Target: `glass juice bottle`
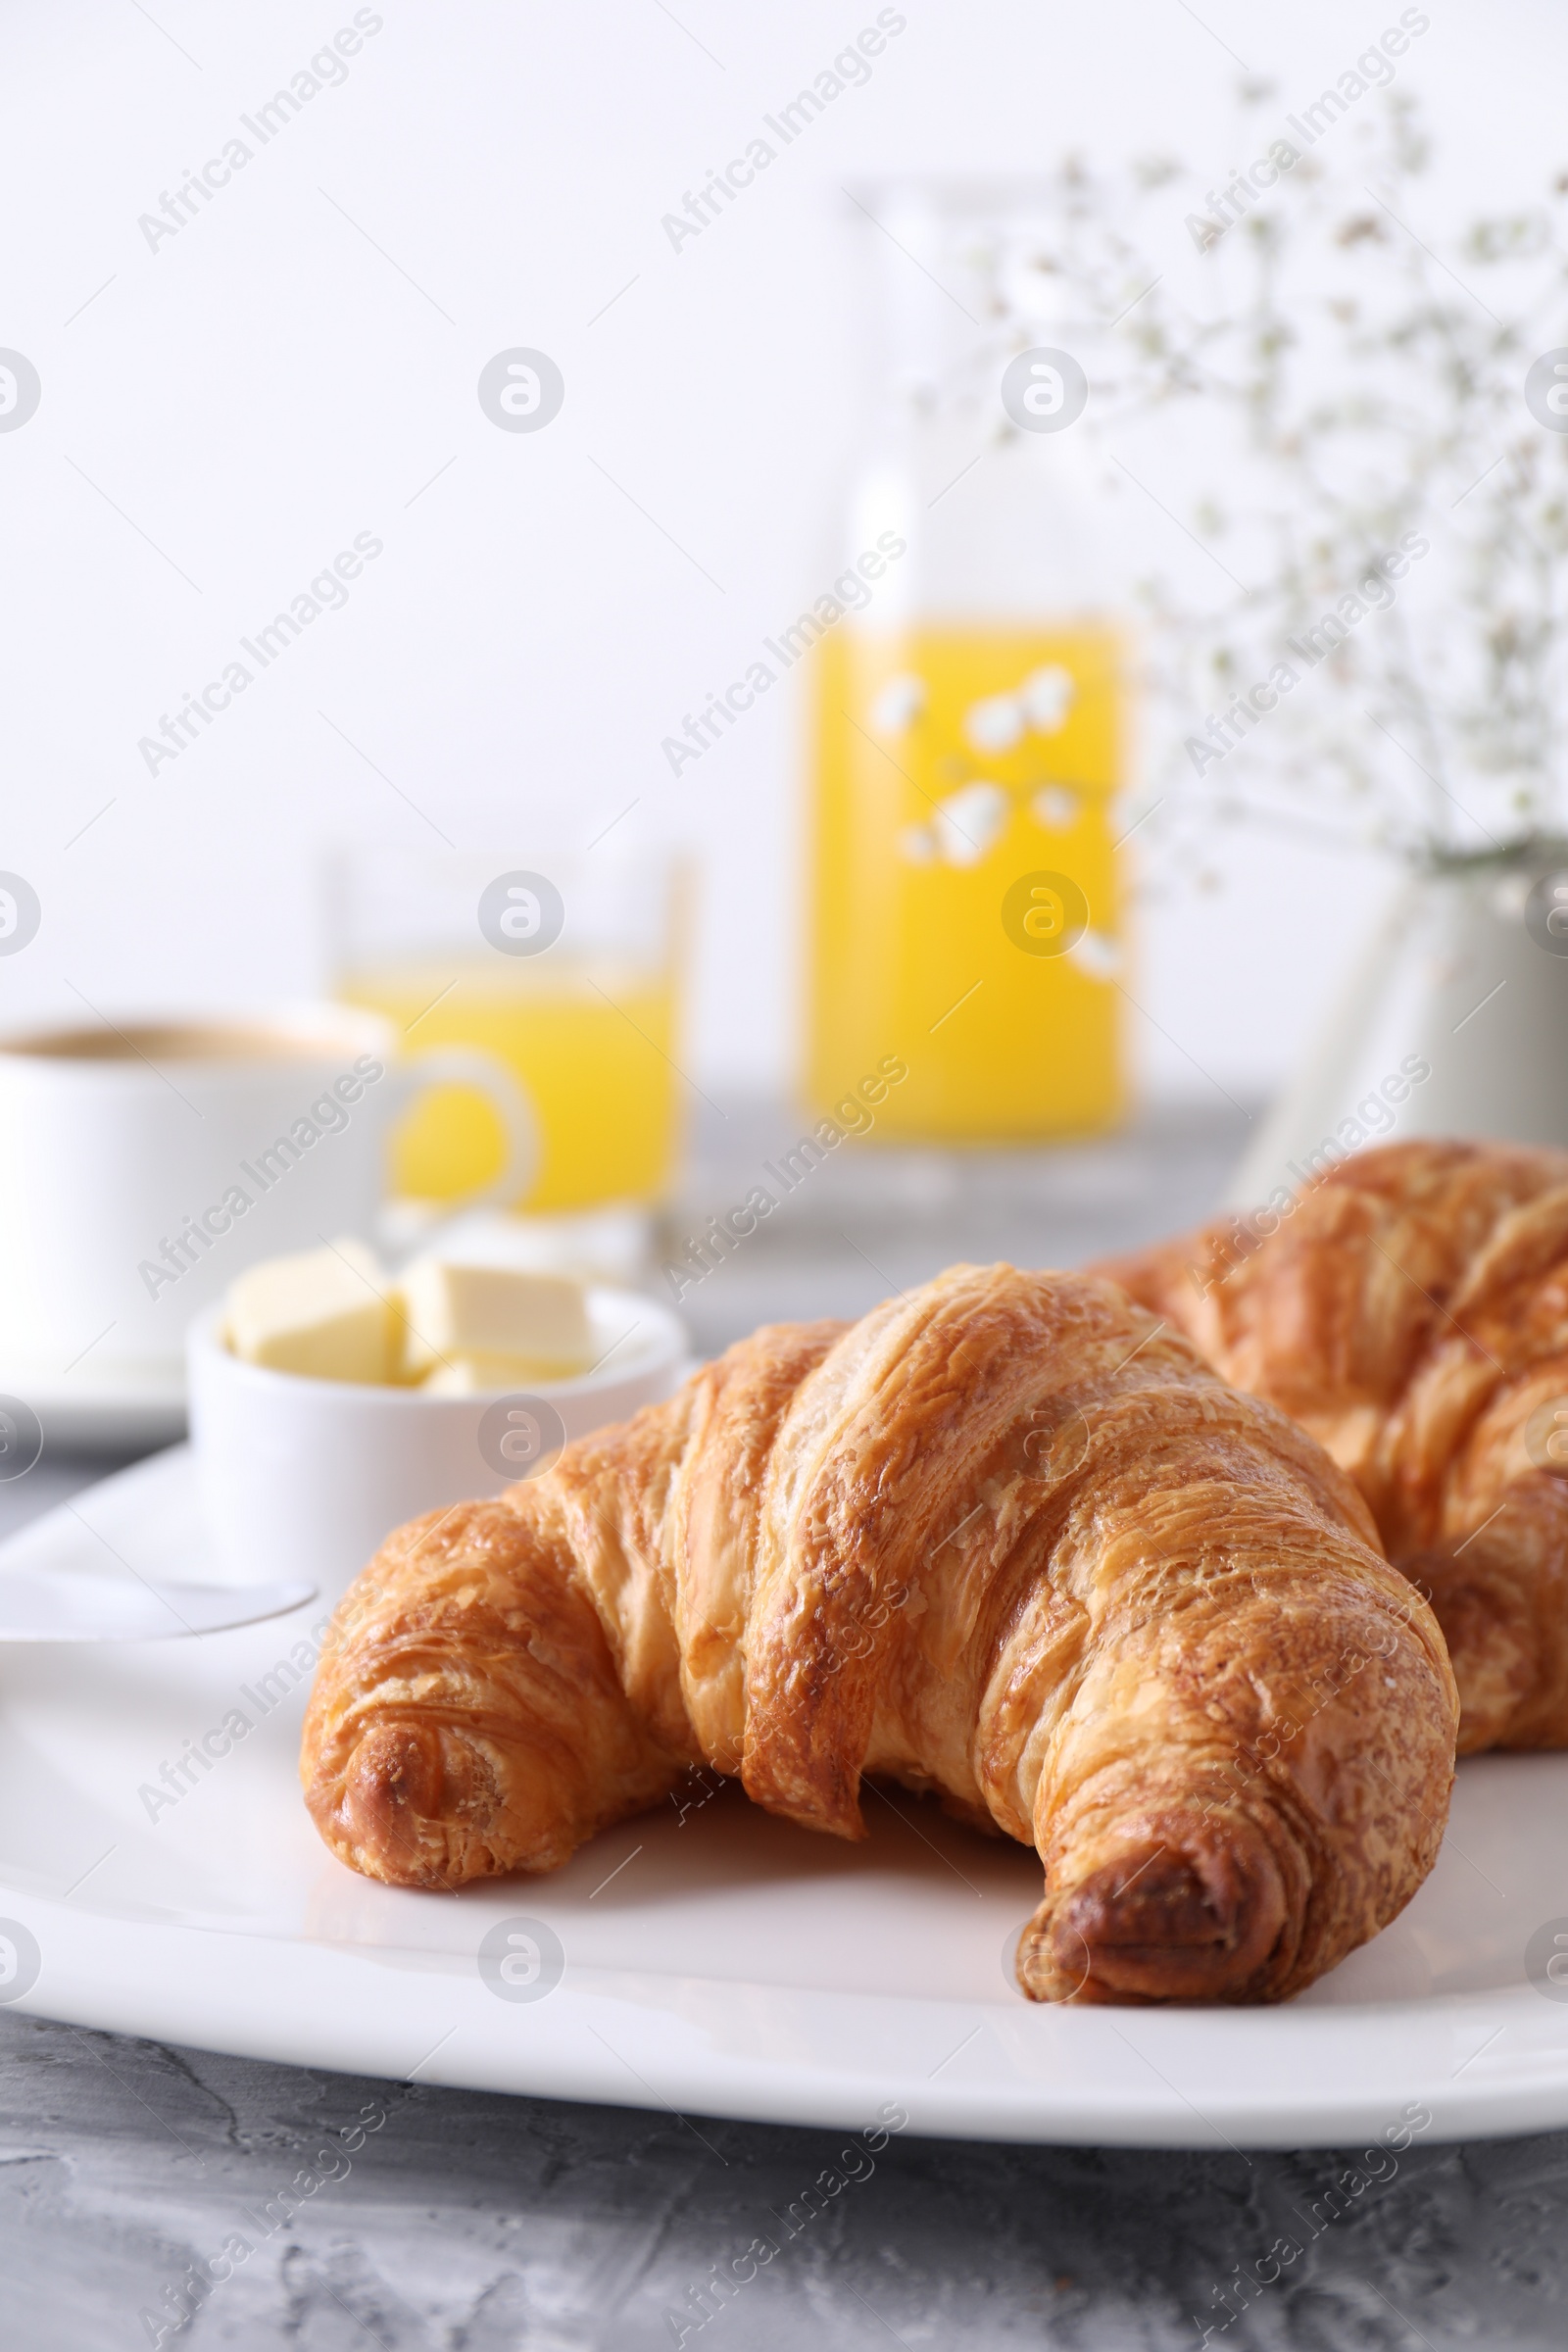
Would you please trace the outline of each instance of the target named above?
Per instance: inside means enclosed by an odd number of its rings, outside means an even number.
[[[1070,328],[1052,322],[1026,197],[903,183],[870,195],[892,362],[873,456],[851,499],[845,566],[875,583],[817,645],[810,845],[808,1091],[825,1109],[890,1054],[908,1066],[877,1113],[882,1135],[980,1141],[1081,1135],[1112,1125],[1124,1108],[1120,926],[1112,811],[1126,762],[1125,653],[1101,552],[1105,535],[1079,427],[1020,430],[1002,402],[1003,370],[1025,416],[1072,402],[1060,373],[1032,355],[1069,342]]]

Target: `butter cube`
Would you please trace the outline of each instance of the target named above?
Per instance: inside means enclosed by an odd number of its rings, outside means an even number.
[[[592,1357],[592,1339],[582,1285],[568,1277],[520,1269],[455,1262],[432,1255],[413,1262],[398,1285],[405,1326],[403,1359],[406,1372],[416,1376],[434,1364],[443,1366],[460,1357],[519,1357],[527,1359],[535,1377],[561,1378],[587,1367]]]
[[[382,1270],[368,1249],[349,1238],[328,1248],[261,1262],[237,1278],[227,1293],[226,1319],[231,1350],[245,1360],[273,1369],[320,1379],[380,1384],[395,1376],[396,1322]]]
[[[436,1365],[419,1384],[425,1393],[450,1396],[527,1392],[564,1377],[558,1365],[523,1356],[467,1350]]]

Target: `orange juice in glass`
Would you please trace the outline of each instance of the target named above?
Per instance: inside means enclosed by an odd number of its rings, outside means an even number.
[[[670,1184],[678,1140],[675,937],[681,876],[671,859],[650,850],[629,855],[601,849],[587,854],[345,852],[334,872],[338,996],[395,1020],[411,1054],[448,1044],[475,1049],[499,1058],[521,1087],[540,1133],[535,1177],[512,1206],[537,1213],[659,1200]],[[431,1203],[457,1199],[492,1180],[503,1164],[503,1139],[493,1107],[475,1090],[456,1085],[431,1090],[409,1114],[394,1139],[393,1191]]]

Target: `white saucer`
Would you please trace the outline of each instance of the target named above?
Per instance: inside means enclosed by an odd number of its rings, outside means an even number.
[[[95,1368],[89,1356],[67,1372],[55,1366],[0,1361],[0,1396],[17,1396],[32,1408],[42,1425],[46,1446],[91,1451],[139,1451],[171,1444],[184,1435],[187,1421],[185,1369],[182,1357],[164,1364],[109,1364]]]
[[[1526,1981],[1526,1944],[1568,1930],[1568,1757],[1488,1756],[1461,1767],[1451,1834],[1433,1876],[1395,1926],[1288,2008],[1247,2011],[1039,2008],[1010,1981],[1010,1949],[1039,1893],[1039,1863],[1025,1848],[969,1834],[905,1792],[866,1795],[873,1838],[857,1848],[790,1828],[699,1779],[673,1803],[603,1835],[559,1873],[441,1895],[391,1889],[357,1878],[321,1847],[300,1801],[295,1756],[318,1606],[296,1616],[195,1640],[119,1648],[0,1652],[0,1971],[17,1988],[38,1961],[17,2008],[93,2026],[304,2065],[494,2089],[851,2129],[879,2128],[1003,2139],[1208,2147],[1352,2145],[1541,2131],[1568,2126],[1568,2005]],[[0,1546],[0,1564],[102,1571],[111,1552],[146,1576],[213,1578],[187,1453],[181,1447],[108,1480]],[[480,1975],[480,1941],[490,1935],[525,1996],[559,1947],[564,1973],[544,1997],[503,1997]],[[218,1760],[176,1768],[205,1739]]]

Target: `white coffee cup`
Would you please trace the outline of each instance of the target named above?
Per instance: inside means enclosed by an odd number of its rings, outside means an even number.
[[[172,1019],[0,1038],[0,1356],[59,1371],[89,1353],[93,1369],[179,1365],[186,1327],[247,1264],[346,1233],[371,1237],[385,1198],[388,1129],[416,1092],[455,1082],[484,1091],[504,1123],[507,1163],[493,1182],[464,1203],[514,1199],[528,1181],[538,1151],[536,1124],[519,1085],[501,1061],[479,1051],[450,1046],[399,1059],[397,1028],[378,1014],[325,1004],[205,1022]]]

